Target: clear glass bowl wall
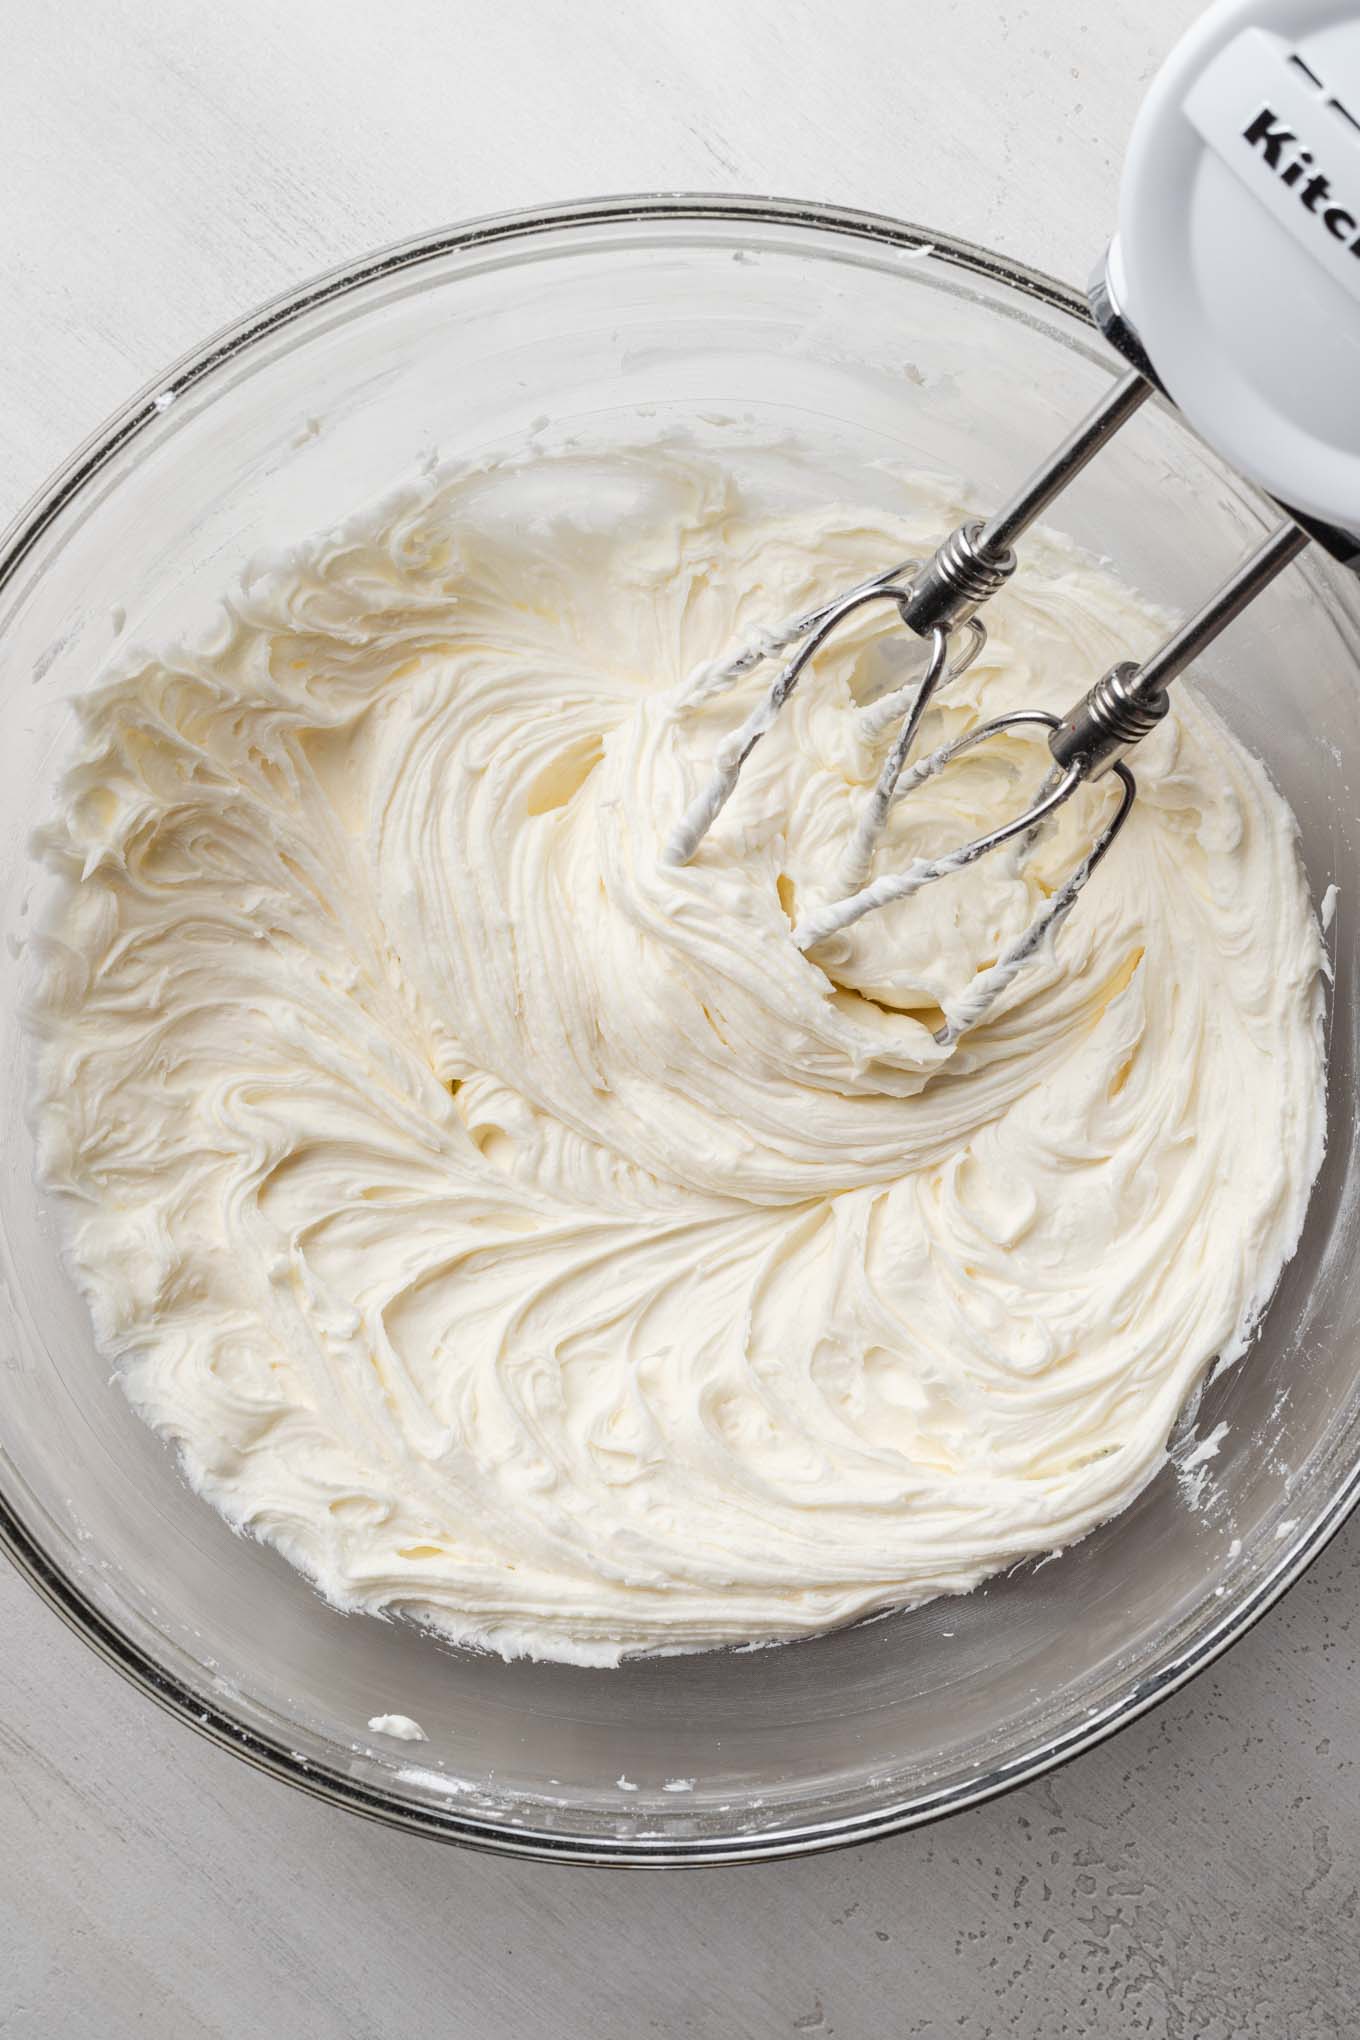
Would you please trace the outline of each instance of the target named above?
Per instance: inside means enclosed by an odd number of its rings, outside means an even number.
[[[1213,1471],[1221,1506],[1194,1511],[1169,1468],[1123,1517],[1039,1570],[1030,1564],[971,1595],[789,1647],[633,1663],[613,1673],[495,1660],[327,1607],[284,1562],[229,1530],[181,1481],[172,1453],[135,1419],[95,1351],[84,1307],[63,1274],[53,1214],[34,1193],[24,1105],[23,946],[43,906],[25,850],[72,738],[71,702],[121,639],[162,639],[201,617],[254,553],[310,534],[439,459],[473,456],[539,436],[645,440],[674,424],[719,449],[793,433],[886,502],[885,456],[969,478],[984,506],[1031,464],[1105,387],[1112,367],[1071,292],[941,236],[867,217],[761,202],[652,199],[487,222],[378,255],[265,310],[165,376],[78,455],[12,531],[0,564],[0,684],[4,691],[2,911],[6,938],[0,1234],[0,1530],[18,1561],[67,1618],[158,1700],[253,1761],[352,1808],[442,1837],[579,1861],[682,1863],[789,1853],[892,1830],[986,1796],[1105,1735],[1217,1654],[1304,1566],[1352,1506],[1360,1479],[1360,1228],[1356,1217],[1353,1059],[1357,1008],[1350,896],[1359,736],[1357,587],[1312,553],[1203,662],[1197,681],[1270,768],[1298,816],[1315,897],[1337,879],[1329,1152],[1304,1239],[1253,1352],[1206,1391],[1198,1423],[1231,1426]],[[1270,515],[1160,408],[1148,407],[1062,502],[1056,521],[1173,609],[1192,604],[1242,555]],[[368,1732],[369,1717],[395,1709],[417,1718],[429,1742],[395,1747]]]

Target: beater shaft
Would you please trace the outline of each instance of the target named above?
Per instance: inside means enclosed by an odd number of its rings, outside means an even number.
[[[1049,744],[1056,763],[1062,767],[1084,759],[1083,778],[1096,779],[1158,723],[1168,708],[1166,689],[1310,542],[1307,534],[1291,522],[1282,524],[1235,573],[1140,666],[1126,662],[1111,668],[1061,720]]]
[[[1008,579],[1016,564],[1012,546],[1152,394],[1152,385],[1136,370],[1119,379],[1000,509],[986,519],[965,523],[950,534],[915,578],[902,609],[902,620],[921,636],[963,622]]]
[[[1008,550],[1153,393],[1153,386],[1139,373],[1133,370],[1116,382],[1043,464],[982,527],[981,545],[992,553]]]

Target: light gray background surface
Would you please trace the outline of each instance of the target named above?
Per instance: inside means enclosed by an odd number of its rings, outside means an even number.
[[[1307,2040],[1358,2030],[1360,1537],[1353,1531],[1223,1664],[1121,1737],[1041,1785],[926,1832],[834,1857],[750,1870],[651,1875],[520,1866],[404,1838],[312,1803],[197,1739],[128,1688],[0,1566],[0,2034],[8,2040],[422,2039],[426,2036],[862,2040],[1059,2040],[1068,2035]],[[263,297],[375,244],[468,214],[588,193],[653,187],[767,191],[846,201],[938,225],[1082,280],[1112,223],[1119,149],[1155,59],[1198,10],[1191,0],[633,0],[0,0],[0,517],[110,409],[170,359]]]

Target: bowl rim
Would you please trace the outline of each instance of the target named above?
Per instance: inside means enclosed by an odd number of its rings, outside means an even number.
[[[1210,1627],[1187,1639],[1162,1666],[1097,1712],[970,1781],[907,1795],[872,1811],[799,1823],[755,1835],[576,1835],[405,1800],[297,1753],[188,1689],[103,1613],[41,1546],[0,1488],[0,1547],[31,1586],[85,1643],[140,1691],[209,1741],[310,1796],[405,1831],[517,1858],[612,1867],[699,1867],[787,1858],[843,1847],[920,1827],[1039,1778],[1094,1747],[1183,1687],[1253,1627],[1322,1552],[1360,1501],[1359,1462],[1272,1567]],[[307,314],[360,288],[441,258],[575,228],[693,222],[810,229],[908,254],[931,253],[949,268],[1000,282],[1084,325],[1092,322],[1083,294],[1041,271],[939,230],[868,211],[798,199],[697,192],[648,192],[605,196],[485,215],[379,248],[270,299],[167,367],[91,434],[33,495],[0,536],[0,597],[50,526],[112,460],[162,417],[169,404],[235,358]]]

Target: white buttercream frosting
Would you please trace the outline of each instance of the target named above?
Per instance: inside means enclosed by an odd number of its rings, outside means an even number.
[[[370,1717],[368,1724],[370,1730],[401,1740],[412,1741],[425,1741],[429,1739],[422,1727],[411,1717],[398,1713],[387,1713]]]
[[[959,507],[921,485],[901,515],[767,503],[715,460],[668,444],[633,452],[545,457],[440,479],[257,571],[194,646],[134,656],[80,704],[81,745],[42,847],[61,884],[46,951],[36,1092],[43,1177],[63,1199],[71,1261],[128,1395],[226,1517],[277,1547],[344,1608],[410,1614],[461,1640],[593,1663],[630,1651],[786,1637],[973,1584],[1019,1558],[1065,1546],[1123,1507],[1163,1463],[1175,1415],[1214,1357],[1239,1351],[1295,1243],[1322,1146],[1321,954],[1289,813],[1263,772],[1187,689],[1136,758],[1141,798],[1075,912],[981,1027],[947,1050],[930,1033],[1074,865],[1111,795],[1086,791],[1024,863],[1002,851],[800,954],[791,924],[828,901],[891,731],[871,735],[855,703],[901,683],[902,628],[874,612],[830,643],[760,746],[691,865],[665,863],[662,848],[767,677],[686,691],[693,669],[941,536]],[[1005,708],[1068,705],[1112,659],[1147,649],[1156,621],[1108,571],[1041,537],[989,612],[990,646],[928,714],[923,751]],[[978,750],[895,806],[874,867],[880,876],[945,851],[1033,792],[1047,759],[1034,731]]]

